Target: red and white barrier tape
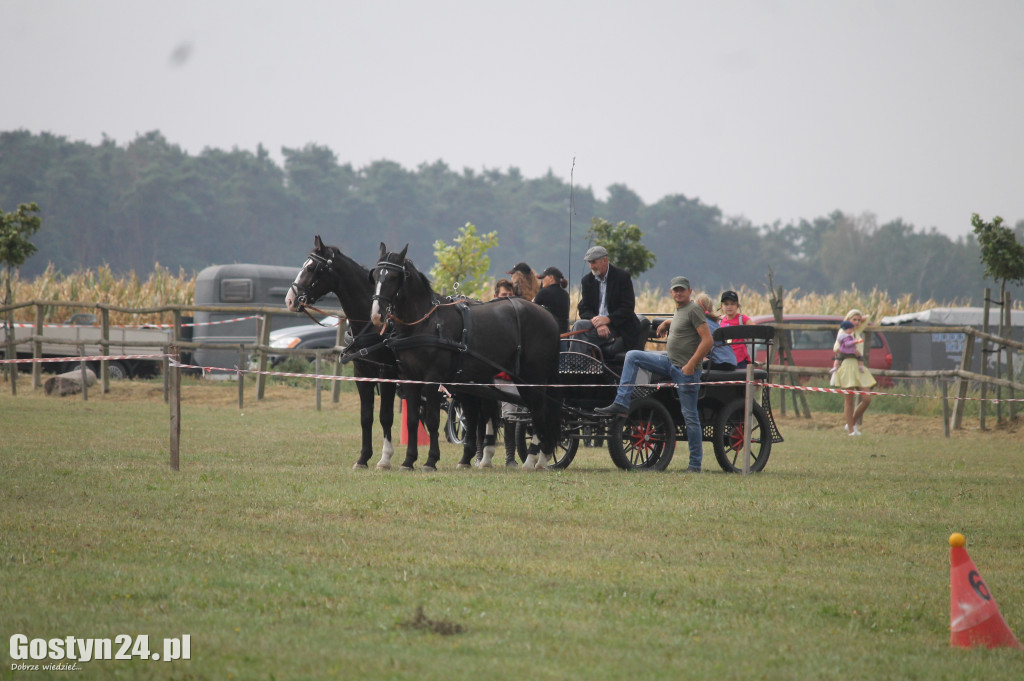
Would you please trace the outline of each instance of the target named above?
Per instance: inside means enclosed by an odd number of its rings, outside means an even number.
[[[171,358],[170,366],[179,368],[196,369],[206,372],[221,372],[239,374],[260,374],[270,376],[357,382],[373,382],[424,385],[439,385],[436,381],[432,382],[401,379],[387,379],[366,377],[339,376],[331,374],[318,374],[264,371],[245,369],[231,369],[220,367],[206,367],[182,364]],[[753,381],[751,385],[787,390],[798,390],[849,395],[859,395],[942,399],[942,396],[905,394],[830,388],[820,388],[805,386],[796,386]],[[518,387],[574,388],[589,387],[597,388],[610,387],[608,383],[596,384],[517,384]],[[729,381],[700,382],[687,385],[744,385],[748,382],[744,380]],[[634,384],[634,387],[648,387],[657,389],[664,387],[678,387],[674,382]],[[443,386],[455,387],[462,386],[479,386],[479,383],[444,382]],[[1024,398],[1004,399],[985,398],[987,402],[1024,402]],[[946,399],[980,400],[982,398],[950,396]]]
[[[184,364],[167,354],[147,355],[95,356],[30,359],[0,360],[0,364],[25,363],[79,362],[86,361],[148,359],[160,359],[169,358],[169,366],[182,369],[195,369],[204,372],[216,372],[238,374],[253,374],[270,376],[356,382],[372,382],[421,385],[439,385],[436,381],[432,382],[403,379],[386,379],[370,377],[339,376],[331,374],[318,374],[266,371],[246,369],[201,366]],[[943,399],[942,395],[920,395],[806,386],[797,386],[753,381],[752,385],[777,389],[848,395],[860,395],[911,398]],[[608,383],[592,384],[517,384],[517,387],[575,388],[588,387],[598,388],[609,387]],[[687,385],[746,385],[746,380],[700,382]],[[677,387],[673,382],[634,384],[634,387],[648,387],[652,388]],[[984,398],[986,402],[995,404],[1001,402],[1024,402],[1024,398]],[[479,386],[479,383],[445,382],[442,387]],[[983,398],[947,396],[951,400],[982,401]]]
[[[862,391],[838,388],[824,388],[808,386],[795,386],[791,385],[755,382],[755,384],[783,390],[792,390],[849,395],[858,395],[899,397],[910,398],[943,399],[942,395],[918,395],[872,391]],[[1024,402],[1024,398],[1005,398],[1001,399],[985,398],[986,402],[996,403],[1001,402]],[[952,400],[981,401],[982,398],[970,397],[946,396]]]

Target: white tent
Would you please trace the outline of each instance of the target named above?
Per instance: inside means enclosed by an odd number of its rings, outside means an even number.
[[[984,307],[943,307],[900,315],[883,317],[880,325],[898,325],[912,323],[927,325],[969,326],[980,328],[983,324],[984,314]],[[1001,307],[993,305],[989,312],[989,328],[994,331],[998,329],[1000,315],[1002,311]],[[1015,327],[1024,327],[1024,311],[1014,310],[1011,314],[1011,325]]]

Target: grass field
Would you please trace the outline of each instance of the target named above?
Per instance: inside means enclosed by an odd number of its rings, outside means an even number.
[[[159,383],[120,382],[106,395],[91,391],[89,399],[44,397],[21,385],[17,398],[0,382],[0,632],[6,644],[14,633],[44,639],[148,634],[155,653],[164,638],[191,635],[190,661],[96,660],[52,677],[83,679],[743,679],[1021,679],[1024,651],[952,649],[949,645],[949,533],[963,531],[972,557],[1017,637],[1024,636],[1024,443],[1019,429],[959,431],[947,440],[937,418],[869,411],[862,439],[843,436],[838,413],[779,420],[786,442],[777,445],[765,472],[755,476],[683,474],[678,460],[662,475],[617,472],[604,450],[582,449],[571,469],[555,473],[454,470],[455,448],[446,444],[437,474],[351,470],[359,440],[353,394],[316,412],[310,390],[273,385],[262,403],[251,396],[239,411],[235,384],[184,382],[180,472],[168,468],[168,412]],[[14,671],[9,651],[0,678],[48,678],[45,672]],[[707,445],[706,470],[718,470]]]

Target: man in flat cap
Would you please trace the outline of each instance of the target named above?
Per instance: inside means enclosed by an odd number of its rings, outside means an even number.
[[[579,320],[574,323],[572,331],[578,332],[573,338],[585,340],[600,346],[606,346],[621,336],[627,348],[635,347],[640,339],[640,325],[635,313],[635,295],[630,274],[610,263],[607,250],[601,246],[593,246],[585,253],[585,259],[591,271],[583,277],[581,283],[581,299],[578,305]]]
[[[670,289],[676,308],[673,318],[662,323],[657,330],[658,337],[667,335],[666,352],[630,350],[626,356],[616,397],[612,404],[594,410],[599,414],[621,416],[627,415],[639,368],[668,377],[671,382],[676,384],[681,410],[685,423],[690,456],[688,472],[700,472],[702,463],[703,437],[698,408],[698,393],[701,376],[701,362],[712,347],[713,341],[703,309],[691,300],[692,290],[687,277],[677,276],[670,281]]]

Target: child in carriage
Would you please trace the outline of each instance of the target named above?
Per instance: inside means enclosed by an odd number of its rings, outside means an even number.
[[[721,308],[723,315],[720,323],[721,327],[751,324],[751,318],[741,313],[738,295],[735,291],[727,290],[721,294]],[[736,368],[743,369],[751,362],[747,344],[741,341],[734,342],[729,341],[730,346],[735,355]]]

